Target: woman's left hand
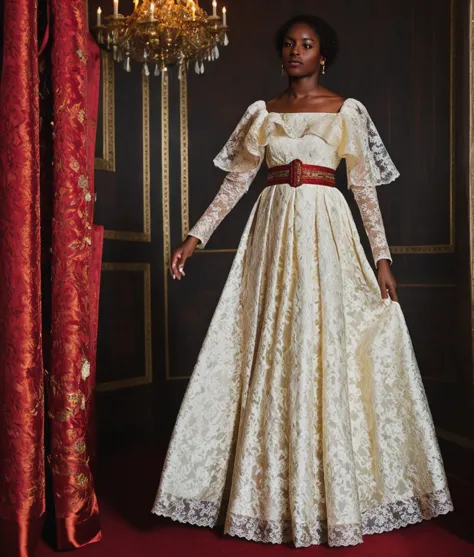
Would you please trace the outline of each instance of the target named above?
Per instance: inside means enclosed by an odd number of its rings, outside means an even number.
[[[398,302],[398,298],[396,288],[396,281],[391,271],[390,266],[389,260],[383,259],[378,261],[377,266],[378,283],[380,288],[382,299],[388,301],[389,297],[393,301]]]

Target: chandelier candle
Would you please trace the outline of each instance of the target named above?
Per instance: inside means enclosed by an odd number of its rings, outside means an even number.
[[[101,25],[101,15],[102,11],[100,7],[98,7],[97,12],[97,27],[100,27]]]
[[[213,0],[212,4],[213,10],[213,17],[216,18],[217,16],[217,0]]]
[[[154,17],[155,5],[153,1],[150,5],[150,15],[152,22],[154,19]]]
[[[226,7],[223,7],[222,12],[222,16],[223,26],[226,27],[227,25],[227,11]]]
[[[118,16],[119,0],[113,0],[114,12],[114,16],[116,17]]]

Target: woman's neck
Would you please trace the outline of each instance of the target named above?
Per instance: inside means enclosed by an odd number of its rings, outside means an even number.
[[[303,78],[295,79],[290,79],[289,84],[287,91],[288,96],[296,100],[314,96],[317,96],[321,88],[318,82],[318,76],[311,76]]]

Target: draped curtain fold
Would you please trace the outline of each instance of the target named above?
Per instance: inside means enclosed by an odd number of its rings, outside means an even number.
[[[103,229],[93,224],[95,127],[97,118],[99,85],[99,52],[87,29],[86,3],[82,0],[49,0],[53,113],[52,164],[53,215],[51,250],[51,286],[43,285],[51,290],[51,342],[42,343],[40,194],[39,86],[38,65],[37,0],[5,0],[3,72],[0,90],[0,481],[0,557],[32,557],[42,527],[45,510],[45,456],[44,421],[45,409],[49,420],[49,453],[46,458],[51,470],[58,550],[76,548],[101,539],[98,507],[90,465],[94,450],[94,411],[93,396]],[[50,369],[44,373],[42,344],[47,352]],[[44,392],[45,376],[47,385],[46,410]]]
[[[44,381],[42,355],[41,279],[39,127],[39,95],[37,17],[37,2],[33,0],[4,0],[4,47],[2,80],[0,87],[0,424],[0,555],[26,557],[30,555],[42,527],[42,516],[45,510],[44,429]]]
[[[93,187],[95,130],[98,108],[99,78],[99,52],[87,29],[86,3],[82,0],[51,0],[52,28],[52,84],[54,93],[53,178],[54,193],[52,239],[52,336],[51,366],[48,389],[48,414],[51,419],[51,450],[50,459],[57,526],[57,545],[62,551],[100,540],[101,535],[98,507],[90,465],[89,422],[94,383],[92,356],[95,343],[91,336],[91,308],[96,308],[91,297],[91,267],[92,261],[94,191]]]

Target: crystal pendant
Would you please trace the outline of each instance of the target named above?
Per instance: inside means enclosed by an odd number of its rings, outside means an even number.
[[[128,55],[125,59],[124,64],[124,70],[127,72],[131,72],[131,65],[130,58]]]
[[[217,46],[217,44],[214,48],[214,52],[213,52],[215,60],[217,60],[218,59],[220,55],[219,50]]]
[[[149,68],[147,63],[145,61],[143,68],[143,75],[147,77],[151,74],[150,73]]]
[[[228,35],[227,37],[227,33],[226,32],[224,39],[224,46],[228,46],[230,41],[229,40]]]
[[[113,47],[113,58],[115,61],[119,61],[117,59],[117,47],[115,44]]]
[[[200,68],[199,61],[196,61],[195,68],[195,73],[199,75],[201,73]]]
[[[201,66],[201,74],[204,74],[205,68],[204,69],[204,64],[202,61]]]
[[[123,56],[121,51],[119,50],[117,54],[117,62],[120,63],[123,61]]]
[[[158,64],[155,64],[154,74],[155,76],[159,76],[161,72],[160,71]]]

